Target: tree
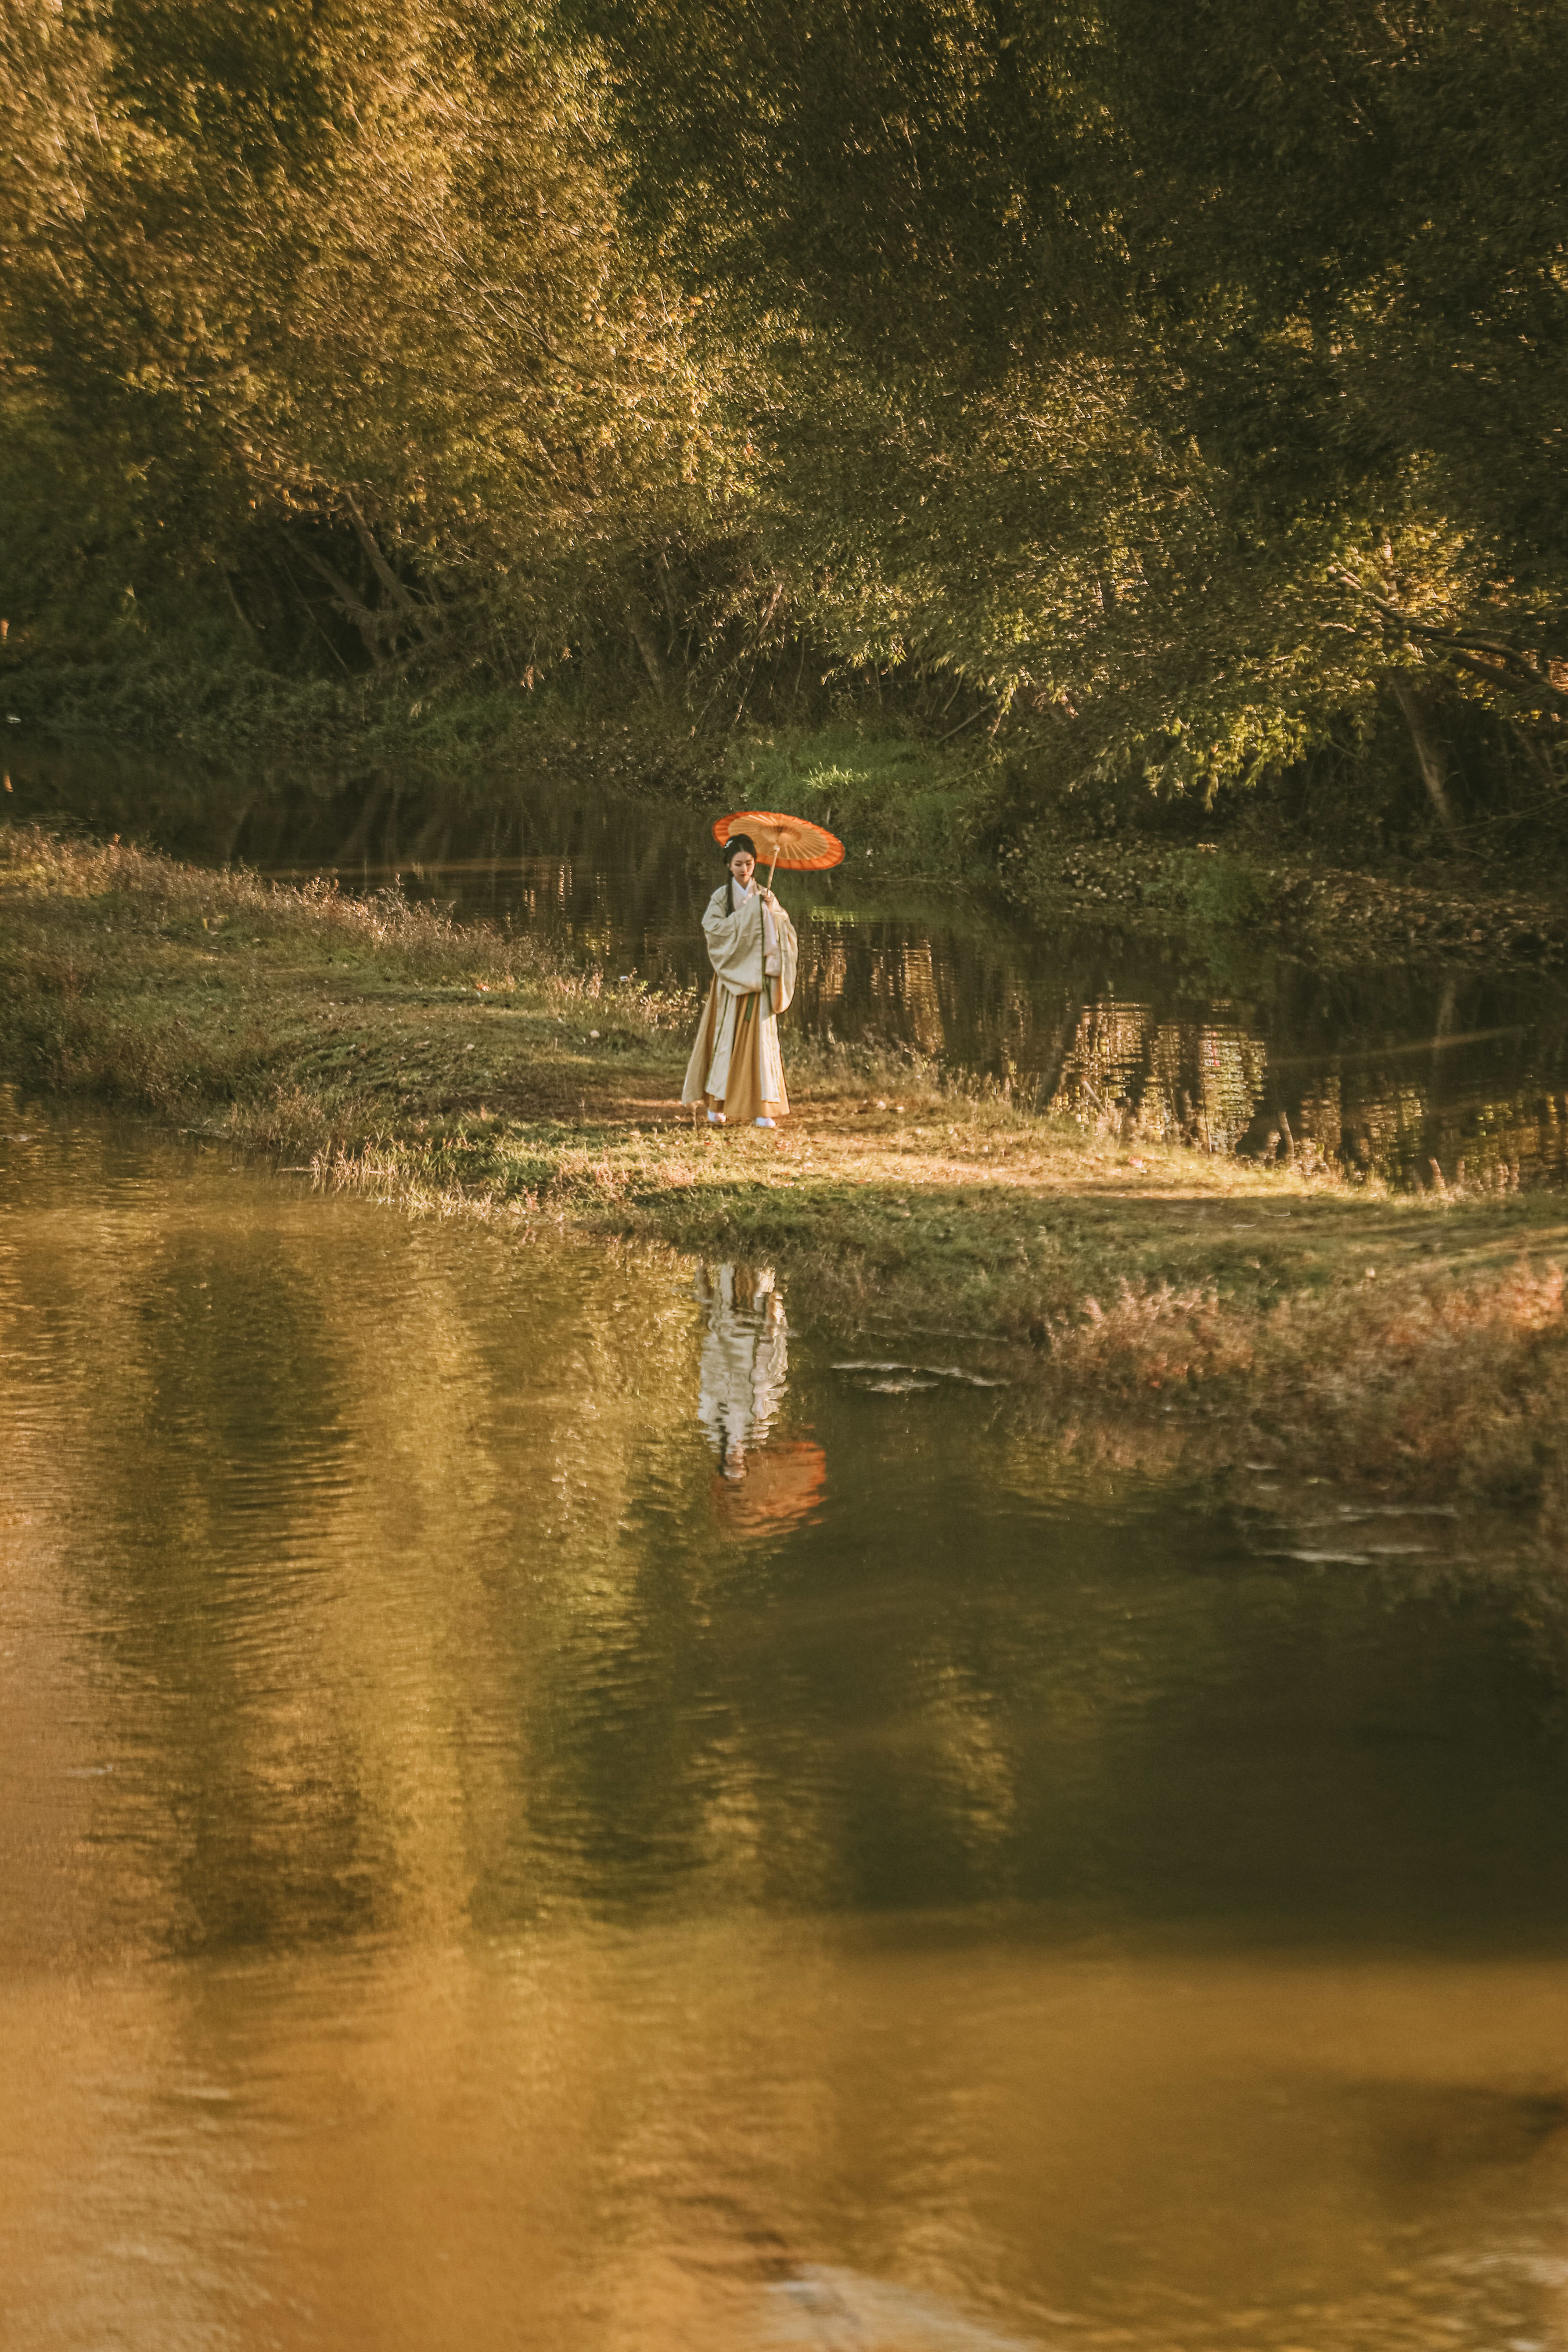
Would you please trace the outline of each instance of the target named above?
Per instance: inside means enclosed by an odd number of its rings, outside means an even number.
[[[206,527],[180,541],[191,569],[221,572],[258,634],[291,607],[350,630],[368,660],[428,647],[445,634],[454,604],[479,602],[557,646],[575,604],[608,593],[642,544],[704,519],[724,476],[708,421],[710,392],[685,344],[685,305],[626,249],[608,175],[592,56],[552,40],[522,12],[458,0],[288,0],[261,12],[235,1],[195,11],[172,0],[99,0],[64,16],[47,0],[22,0],[6,25],[5,379],[12,397],[44,404],[117,465],[130,447],[155,500],[204,509]]]
[[[730,336],[764,348],[775,388],[766,416],[781,545],[849,656],[946,661],[1004,704],[1022,693],[1060,715],[1062,758],[1080,770],[1130,760],[1155,778],[1208,786],[1286,763],[1397,685],[1405,709],[1422,709],[1431,678],[1517,718],[1566,711],[1551,661],[1568,643],[1563,479],[1565,197],[1551,129],[1563,95],[1559,16],[1531,0],[1442,0],[1373,8],[1312,0],[1284,15],[1268,0],[814,0],[789,11],[584,0],[576,18],[609,45],[635,214]]]

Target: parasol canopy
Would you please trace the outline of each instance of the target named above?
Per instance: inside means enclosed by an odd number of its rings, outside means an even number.
[[[723,1531],[737,1537],[773,1534],[814,1517],[823,1498],[828,1473],[825,1450],[812,1440],[773,1442],[748,1455],[743,1480],[736,1481],[716,1473],[711,1483],[712,1508]]]
[[[714,838],[722,845],[736,833],[749,835],[756,845],[760,862],[789,870],[816,870],[833,867],[843,862],[846,854],[843,843],[824,827],[801,817],[774,812],[743,811],[719,817],[712,825]]]

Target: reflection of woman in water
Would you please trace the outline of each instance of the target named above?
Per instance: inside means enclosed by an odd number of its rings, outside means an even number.
[[[706,1266],[699,1270],[695,1288],[709,1309],[709,1328],[701,1354],[699,1421],[718,1451],[726,1478],[740,1479],[746,1475],[746,1448],[764,1442],[782,1401],[787,1376],[787,1326],[772,1270],[724,1265],[713,1276]]]
[[[798,946],[793,924],[772,891],[755,880],[756,851],[751,837],[737,833],[724,846],[730,879],[712,897],[702,921],[713,976],[687,1074],[681,1099],[690,1105],[706,1101],[710,1124],[742,1121],[770,1129],[789,1108],[778,1043],[777,1018],[793,998]]]

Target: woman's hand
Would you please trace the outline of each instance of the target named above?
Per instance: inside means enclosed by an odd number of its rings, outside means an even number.
[[[777,902],[773,890],[765,886],[759,886],[759,896],[762,903],[770,908],[776,908]]]

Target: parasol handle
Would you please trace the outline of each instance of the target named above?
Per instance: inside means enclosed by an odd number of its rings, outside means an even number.
[[[774,848],[766,887],[771,890],[773,886],[773,875],[776,868],[778,855],[778,844],[775,838]]]

